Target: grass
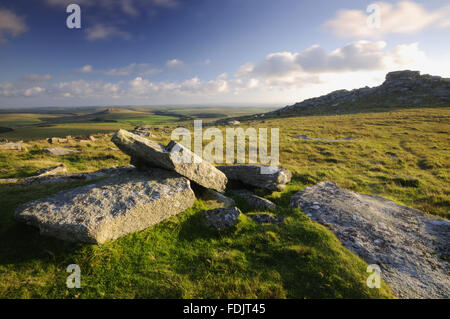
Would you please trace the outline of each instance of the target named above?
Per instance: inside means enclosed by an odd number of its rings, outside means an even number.
[[[402,204],[416,208],[430,214],[450,219],[450,190],[449,186],[450,160],[450,145],[449,141],[450,123],[450,108],[425,108],[414,110],[406,110],[383,113],[374,113],[334,116],[293,118],[289,120],[290,126],[280,131],[280,161],[288,168],[292,169],[298,178],[310,185],[323,180],[332,180],[341,186],[359,192],[382,196]],[[328,142],[303,140],[295,137],[302,134],[314,137],[335,138],[353,137],[355,140],[344,142]],[[266,122],[267,127],[283,127],[280,119]]]
[[[385,298],[391,296],[390,290],[384,283],[381,290],[367,288],[364,283],[367,276],[365,263],[341,246],[337,239],[323,227],[312,222],[296,209],[281,209],[277,213],[288,217],[284,225],[258,225],[243,216],[235,228],[224,232],[217,232],[205,226],[202,211],[206,206],[198,200],[192,208],[158,225],[101,246],[74,244],[40,236],[36,230],[13,221],[11,213],[17,204],[55,192],[61,187],[29,187],[22,197],[18,195],[19,186],[1,185],[2,208],[0,240],[0,297],[5,298],[238,298]],[[67,289],[65,283],[67,277],[66,266],[74,263],[80,265],[82,276],[82,289]]]
[[[205,225],[202,211],[207,205],[199,199],[192,208],[155,226],[101,246],[68,243],[39,235],[37,230],[14,221],[13,212],[20,204],[52,194],[62,189],[82,185],[78,183],[47,186],[22,186],[15,184],[0,184],[0,297],[9,298],[297,298],[393,298],[390,288],[383,283],[381,289],[370,289],[365,286],[367,264],[343,246],[328,229],[310,220],[300,210],[288,207],[289,197],[297,191],[323,180],[331,180],[344,187],[360,192],[379,195],[435,215],[449,218],[449,154],[450,108],[432,109],[404,109],[388,113],[373,113],[333,116],[290,117],[288,127],[285,119],[269,119],[265,123],[253,122],[254,127],[280,127],[280,159],[281,165],[294,171],[293,180],[283,192],[257,193],[275,202],[278,207],[274,215],[287,217],[285,222],[279,225],[258,225],[243,215],[235,228],[222,232],[211,230]],[[111,150],[110,137],[104,135],[89,144],[70,144],[66,147],[80,149],[80,153],[61,157],[51,156],[41,150],[50,144],[41,140],[29,141],[28,152],[0,152],[0,178],[23,177],[31,175],[39,169],[63,162],[71,172],[89,171],[128,163],[128,156]],[[74,262],[81,267],[83,289],[67,289],[65,283],[67,276],[66,267]],[[336,138],[352,137],[356,140],[341,142],[312,141],[295,138],[303,133],[311,137]],[[165,144],[170,137],[166,134],[157,140]],[[240,205],[245,214],[253,212],[244,205]]]

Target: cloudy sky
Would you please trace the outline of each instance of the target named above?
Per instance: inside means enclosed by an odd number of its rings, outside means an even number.
[[[277,0],[5,0],[0,3],[0,107],[116,105],[211,104],[272,104],[282,106],[338,89],[380,85],[386,73],[393,70],[414,69],[426,73],[450,77],[450,4],[448,0],[373,2],[369,1]],[[69,29],[66,25],[66,6],[72,2],[81,7],[81,29]]]

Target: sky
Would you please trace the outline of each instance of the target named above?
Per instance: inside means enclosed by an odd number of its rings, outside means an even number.
[[[275,105],[281,107],[339,89],[350,89],[381,84],[387,72],[406,69],[418,70],[424,73],[450,77],[450,4],[449,0],[407,1],[385,1],[377,2],[353,0],[331,1],[313,0],[62,0],[2,0],[0,4],[0,107],[16,108],[42,106],[168,105]],[[67,19],[74,11],[66,12],[67,6],[73,2],[80,7],[80,28],[68,28]]]

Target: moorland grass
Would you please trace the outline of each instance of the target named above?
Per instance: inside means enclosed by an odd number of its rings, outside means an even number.
[[[382,196],[448,219],[449,195],[449,124],[450,108],[432,109],[423,108],[385,113],[374,113],[334,116],[300,117],[285,119],[271,119],[265,122],[243,123],[244,129],[247,125],[280,128],[280,159],[281,165],[294,171],[293,180],[283,192],[257,192],[279,205],[274,215],[288,217],[281,225],[258,225],[243,215],[235,228],[222,232],[209,229],[205,224],[202,211],[207,205],[199,199],[192,208],[155,226],[101,246],[69,243],[39,235],[37,230],[14,221],[13,212],[20,204],[52,194],[62,189],[82,185],[78,183],[32,186],[21,186],[17,184],[0,184],[0,297],[15,298],[288,298],[393,298],[390,288],[383,283],[381,290],[366,288],[366,264],[358,257],[343,247],[332,233],[323,226],[313,222],[299,210],[289,207],[289,197],[297,191],[323,180],[331,180],[344,187],[360,192]],[[59,157],[49,155],[42,150],[50,144],[43,140],[30,141],[26,152],[0,152],[0,178],[24,177],[31,175],[41,168],[64,163],[72,173],[128,164],[129,157],[118,151],[111,151],[110,136],[103,135],[93,142],[86,144],[69,144],[68,147],[80,149],[80,153]],[[82,289],[67,289],[65,283],[67,277],[66,268],[71,263],[79,264],[82,274]],[[312,141],[295,138],[302,133],[312,137],[335,138],[351,137],[355,139],[343,142]],[[242,203],[238,203],[245,213],[253,212]],[[168,135],[156,139],[162,143],[169,141]]]

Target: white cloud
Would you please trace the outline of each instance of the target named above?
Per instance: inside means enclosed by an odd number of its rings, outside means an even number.
[[[356,41],[330,52],[319,46],[315,45],[301,52],[287,52],[271,53],[262,61],[256,64],[248,63],[240,67],[235,76],[239,78],[244,78],[263,79],[268,86],[303,86],[309,83],[317,83],[321,82],[319,76],[323,73],[335,73],[365,71],[384,70],[405,66],[425,60],[425,53],[419,49],[418,43],[404,45],[400,45],[391,50],[386,50],[386,43],[382,41],[375,42],[365,41]]]
[[[120,97],[123,93],[121,88],[122,86],[122,82],[114,83],[105,82],[101,81],[96,81],[77,80],[73,81],[67,82],[62,82],[54,84],[48,91],[49,94],[55,97],[75,97],[80,99],[93,98],[116,98]]]
[[[34,97],[38,95],[43,94],[46,90],[45,88],[37,86],[29,87],[24,87],[22,84],[18,83],[2,82],[4,83],[0,83],[0,96],[5,97]]]
[[[269,78],[276,78],[282,76],[288,76],[301,71],[301,67],[296,61],[298,54],[289,52],[280,52],[278,53],[272,53],[267,56],[263,61],[259,63],[251,69],[251,73],[258,76]],[[250,68],[250,64],[245,67]]]
[[[180,70],[184,68],[184,62],[180,60],[176,59],[171,59],[173,60],[169,60],[166,62],[166,66],[168,69],[175,70]]]
[[[86,65],[76,70],[79,72],[84,73],[89,73],[93,72],[93,68],[92,65]]]
[[[228,81],[221,76],[219,76],[216,80],[203,81],[196,77],[179,82],[174,81],[170,82],[153,82],[141,77],[137,77],[129,82],[130,87],[129,92],[132,96],[138,95],[148,97],[150,97],[156,94],[161,95],[190,96],[194,95],[198,96],[215,95],[229,92],[230,89]]]
[[[126,76],[131,74],[136,73],[140,75],[150,75],[155,74],[161,72],[161,70],[157,68],[153,67],[149,64],[145,63],[132,63],[123,67],[116,68],[112,68],[107,70],[102,70],[94,69],[92,65],[86,65],[76,70],[82,73],[95,73],[107,75],[112,76]]]
[[[2,82],[4,83],[0,83],[0,96],[6,97],[10,97],[16,95],[16,90],[13,83],[7,82]]]
[[[387,2],[376,2],[380,9],[380,28],[370,27],[367,22],[368,16],[372,14],[362,10],[342,10],[338,11],[335,17],[325,22],[324,26],[331,30],[335,34],[341,37],[367,38],[372,37],[380,37],[386,34],[394,33],[395,34],[408,34],[415,33],[427,27],[437,27],[439,28],[450,27],[450,6],[444,6],[433,11],[427,11],[423,6],[412,1],[400,1],[394,5]]]
[[[45,88],[39,87],[36,86],[25,90],[24,93],[24,94],[26,97],[30,97],[38,95],[44,92],[45,90]]]
[[[15,37],[26,31],[27,27],[23,19],[14,14],[12,11],[5,9],[0,9],[0,43],[6,42],[9,36]]]
[[[97,24],[96,26],[90,27],[86,29],[86,38],[90,41],[101,40],[106,39],[112,37],[118,37],[127,40],[131,39],[131,34],[127,32],[123,31],[118,28],[114,26],[110,26],[102,24]]]

